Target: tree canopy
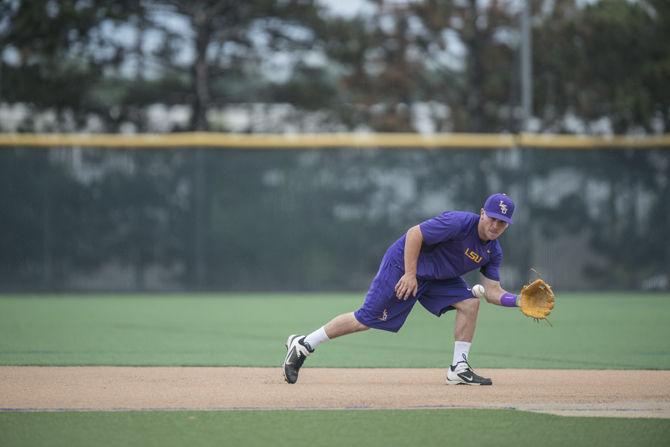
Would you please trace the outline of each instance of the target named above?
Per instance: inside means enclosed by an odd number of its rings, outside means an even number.
[[[18,130],[30,130],[39,125],[30,119],[47,110],[58,115],[47,130],[85,130],[94,119],[98,130],[153,130],[146,109],[155,104],[186,106],[188,120],[173,124],[166,130],[231,130],[232,125],[214,118],[211,112],[229,107],[282,103],[292,107],[299,122],[318,121],[312,130],[359,129],[386,131],[446,131],[515,132],[519,124],[519,2],[493,0],[399,2],[380,0],[370,2],[371,12],[352,16],[337,15],[323,2],[300,0],[242,2],[221,0],[191,2],[174,0],[129,0],[114,2],[75,0],[38,2],[1,0],[0,43],[3,49],[1,61],[0,100],[6,104],[22,103],[31,109]],[[667,43],[670,15],[667,3],[661,0],[578,2],[574,0],[532,0],[532,17],[535,127],[540,131],[601,133],[667,132],[669,120],[668,80],[670,55]],[[247,130],[280,130],[249,122]],[[250,119],[269,121],[265,112]]]

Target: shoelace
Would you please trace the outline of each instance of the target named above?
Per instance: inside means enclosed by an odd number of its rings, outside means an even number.
[[[471,366],[467,360],[467,358],[465,354],[462,354],[463,360],[463,362],[467,365],[468,369],[472,374],[478,376],[479,378],[479,375],[475,373],[474,369]]]
[[[296,352],[297,355],[295,356],[297,357],[295,361],[295,367],[299,369],[302,365],[303,364],[306,357],[302,354],[300,352]]]
[[[295,350],[296,358],[295,363],[298,368],[300,368],[304,362],[307,356],[300,351],[300,350],[296,348]],[[297,343],[303,345],[301,346],[305,346],[308,350],[309,352],[309,348],[299,341]]]

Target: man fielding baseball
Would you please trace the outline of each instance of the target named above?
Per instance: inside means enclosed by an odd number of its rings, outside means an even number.
[[[509,307],[518,307],[518,297],[501,288],[499,270],[504,256],[498,240],[512,222],[515,204],[507,195],[498,193],[488,197],[479,213],[448,211],[411,228],[386,251],[377,274],[371,284],[362,306],[354,312],[339,315],[322,327],[307,335],[290,335],[286,343],[287,352],[283,366],[284,379],[291,385],[298,380],[299,371],[306,357],[312,354],[318,345],[334,338],[372,328],[394,332],[400,329],[417,301],[430,312],[438,317],[452,309],[456,309],[453,360],[447,372],[447,384],[491,385],[492,381],[475,373],[467,361],[475,330],[480,298],[484,297],[489,303]],[[478,268],[482,274],[483,294],[479,287],[469,288],[461,276]]]

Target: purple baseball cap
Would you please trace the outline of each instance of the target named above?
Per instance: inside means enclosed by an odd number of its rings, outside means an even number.
[[[513,224],[512,218],[513,212],[514,214],[515,205],[510,197],[503,193],[497,193],[488,197],[485,202],[483,209],[487,216],[493,218],[501,220],[509,224]]]

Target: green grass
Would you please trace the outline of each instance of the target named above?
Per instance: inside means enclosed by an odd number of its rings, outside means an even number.
[[[670,420],[654,419],[576,418],[502,410],[444,410],[372,411],[179,412],[73,413],[0,413],[0,445],[9,447],[28,446],[58,446],[71,447],[96,445],[117,446],[246,446],[278,447],[359,445],[372,447],[407,446],[515,446],[601,446],[606,447],[640,445],[657,446],[670,444]]]
[[[23,296],[0,296],[0,365],[203,365],[278,366],[283,358],[285,337],[291,333],[305,333],[319,327],[335,315],[356,309],[361,304],[362,294],[228,294],[216,295],[193,295]],[[525,318],[516,310],[482,304],[471,357],[476,368],[495,367],[627,369],[670,369],[670,296],[657,294],[566,294],[559,295],[556,309],[551,317],[552,327]],[[310,366],[341,367],[446,367],[450,362],[453,343],[453,312],[437,319],[417,305],[398,335],[374,330],[345,337],[320,346],[318,354],[309,359]]]
[[[108,412],[0,413],[0,446],[192,446],[227,445],[280,447],[358,445],[375,446],[415,445],[502,446],[617,446],[670,444],[670,419],[573,418],[513,411],[459,410],[357,411]],[[283,342],[286,334],[313,330],[335,315],[358,308],[362,297],[352,294],[307,294],[285,295],[228,294],[222,295],[55,296],[0,296],[0,365],[220,365],[277,366],[283,358]],[[535,324],[515,310],[482,305],[472,357],[476,367],[590,368],[670,368],[670,324],[670,295],[607,295],[561,294],[552,319],[553,327]],[[399,334],[371,331],[347,337],[319,346],[319,354],[309,358],[310,366],[386,367],[447,367],[452,349],[453,313],[436,319],[418,305]]]

